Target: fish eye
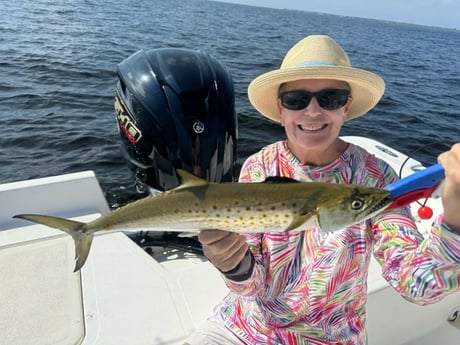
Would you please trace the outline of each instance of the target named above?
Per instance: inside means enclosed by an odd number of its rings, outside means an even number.
[[[354,199],[351,203],[351,207],[353,210],[357,210],[361,208],[362,208],[363,204],[364,206],[364,201],[361,199]]]

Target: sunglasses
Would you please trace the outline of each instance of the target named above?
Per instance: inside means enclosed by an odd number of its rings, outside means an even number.
[[[344,106],[347,102],[351,91],[343,89],[326,89],[316,92],[311,92],[303,90],[293,90],[280,93],[279,97],[284,108],[291,110],[300,110],[306,108],[309,104],[312,98],[315,96],[320,107],[326,110],[336,110]]]

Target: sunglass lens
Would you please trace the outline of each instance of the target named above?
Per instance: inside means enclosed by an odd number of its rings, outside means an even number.
[[[318,103],[323,109],[328,110],[335,110],[340,108],[344,106],[347,102],[350,93],[346,90],[327,90],[317,94]]]
[[[310,102],[312,97],[311,94],[301,90],[297,91],[291,91],[283,93],[280,97],[281,99],[282,106],[290,110],[298,110],[303,109],[308,106]]]

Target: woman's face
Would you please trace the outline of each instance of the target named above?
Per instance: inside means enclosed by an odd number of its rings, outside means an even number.
[[[334,149],[333,145],[337,142],[340,130],[346,118],[349,107],[352,101],[351,97],[347,98],[345,105],[335,110],[328,110],[324,109],[320,106],[316,97],[313,97],[305,108],[298,110],[292,110],[288,109],[282,105],[281,99],[278,99],[278,105],[281,116],[280,122],[285,129],[290,149],[298,158],[302,157],[302,152],[306,150],[311,152],[316,151],[320,154],[330,149]],[[311,92],[316,92],[328,89],[348,90],[346,83],[342,81],[333,80],[313,79],[307,79],[289,82],[284,84],[281,89],[281,93],[294,90],[303,90]]]

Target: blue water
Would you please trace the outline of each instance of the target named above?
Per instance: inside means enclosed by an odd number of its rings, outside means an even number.
[[[138,50],[166,47],[181,47],[206,50],[228,66],[234,77],[236,92],[236,105],[239,118],[238,164],[261,147],[284,136],[279,126],[258,115],[251,107],[246,96],[247,85],[255,76],[278,67],[287,49],[308,34],[328,34],[339,42],[349,54],[353,65],[377,72],[386,80],[387,90],[381,102],[367,115],[345,124],[342,134],[370,136],[411,155],[425,164],[434,164],[438,154],[460,139],[459,120],[460,110],[460,31],[290,10],[280,10],[198,0],[128,0],[124,1],[102,0],[38,0],[10,1],[0,0],[2,11],[0,21],[0,183],[91,169],[95,171],[111,205],[121,204],[134,196],[134,181],[121,156],[113,108],[116,81],[115,68],[118,63]]]

